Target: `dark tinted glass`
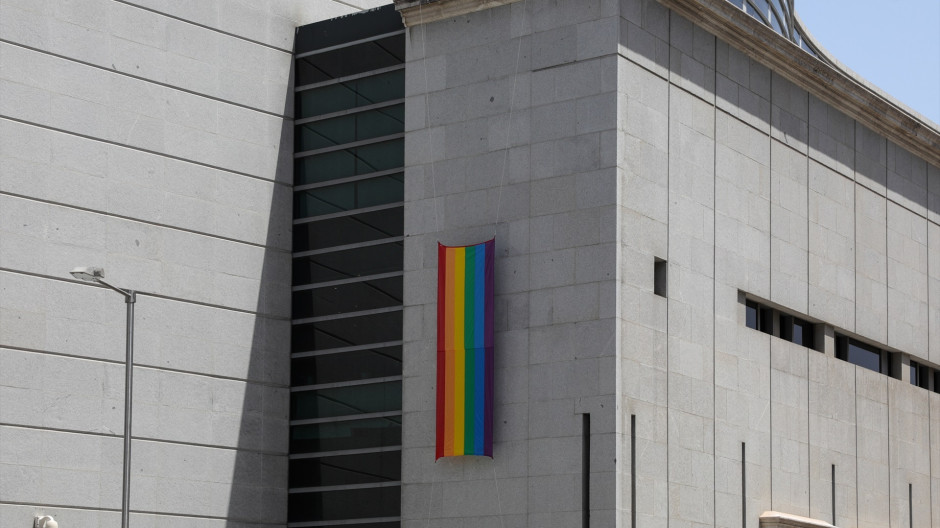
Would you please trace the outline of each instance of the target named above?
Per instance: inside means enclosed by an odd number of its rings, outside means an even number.
[[[292,386],[299,386],[349,381],[390,376],[397,376],[402,374],[402,346],[397,346],[293,359],[291,369]]]
[[[293,263],[293,284],[298,285],[337,280],[397,271],[401,271],[403,263],[403,243],[399,241],[393,243],[383,244],[327,253],[311,256],[294,258]]]
[[[746,301],[746,326],[753,329],[758,330],[758,304],[752,301]]]
[[[404,163],[404,144],[402,139],[396,139],[327,153],[299,158],[295,162],[295,185],[315,183],[375,172],[400,168]]]
[[[329,287],[298,291],[293,293],[293,318],[303,318],[329,315],[402,305],[402,276],[380,279],[346,284]]]
[[[383,522],[381,523],[369,523],[363,524],[357,523],[352,527],[357,528],[401,528],[401,522]],[[335,524],[317,525],[317,528],[351,528],[351,525],[345,523],[341,524]]]
[[[758,326],[760,331],[769,334],[773,334],[773,309],[759,305],[758,313],[759,317]]]
[[[399,69],[373,76],[361,78],[303,91],[296,93],[296,119],[311,117],[379,103],[404,98],[404,69]]]
[[[352,142],[365,140],[402,132],[404,128],[404,104],[392,106],[303,124],[295,126],[295,152],[325,148]]]
[[[288,495],[288,522],[319,520],[334,520],[379,517],[392,517],[400,515],[400,487],[396,486],[307,493],[292,493]]]
[[[401,410],[401,381],[395,381],[307,391],[291,392],[291,420],[301,420]]]
[[[358,13],[354,16],[339,17],[302,26],[297,29],[295,40],[295,53],[299,54],[358,40],[403,29],[403,23],[393,4],[389,4],[382,7]]]
[[[405,40],[404,35],[396,35],[385,38],[304,57],[296,60],[296,85],[301,86],[321,82],[374,70],[403,64],[405,59]]]
[[[312,250],[402,236],[403,232],[403,207],[398,207],[343,216],[314,222],[295,225],[293,233],[293,248],[295,252]]]
[[[850,339],[846,343],[846,347],[845,360],[853,364],[878,372],[882,372],[881,363],[881,354],[878,350]]]
[[[940,393],[940,370],[934,372],[934,392]]]
[[[303,218],[398,202],[402,202],[404,197],[403,172],[390,175],[331,186],[295,192],[294,197],[294,218]]]
[[[810,348],[814,348],[814,341],[815,327],[812,323],[796,318],[792,318],[792,323],[791,332],[792,336],[790,340],[794,343]]]
[[[293,488],[356,484],[393,481],[401,481],[401,452],[396,450],[343,456],[336,456],[291,460],[289,471],[289,486]]]
[[[362,420],[353,420],[295,426],[291,426],[290,453],[296,453],[380,447],[397,446],[401,444],[401,417],[385,417]]]
[[[292,326],[292,346],[295,351],[309,351],[402,340],[402,311],[394,311],[385,313],[302,324]]]

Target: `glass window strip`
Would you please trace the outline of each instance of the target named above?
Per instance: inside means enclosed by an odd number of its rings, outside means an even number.
[[[396,487],[401,486],[401,481],[379,481],[381,482],[355,484],[337,485],[324,486],[306,487],[288,488],[288,493],[310,493],[336,491],[346,490],[365,489],[388,487]]]
[[[397,168],[387,169],[379,171],[330,180],[313,183],[297,185],[292,188],[296,192],[349,183],[392,175],[403,172],[403,166]]]
[[[370,71],[346,76],[310,84],[295,87],[295,93],[340,83],[346,82],[381,74],[406,68],[404,62],[403,64],[391,66]]]
[[[373,104],[355,107],[348,109],[330,113],[295,120],[294,123],[297,126],[325,120],[357,113],[380,109],[405,103],[405,98],[400,98]]]
[[[404,240],[404,236],[391,237],[344,245],[314,250],[292,253],[292,258],[300,258],[325,254],[335,252],[390,243],[401,242]]]
[[[329,417],[294,420],[289,421],[289,426],[315,425],[319,424],[371,419],[381,418],[402,417],[402,411],[389,411],[355,414]]]
[[[377,343],[334,348],[311,351],[295,352],[291,354],[291,359],[296,359],[323,355],[336,354],[364,350],[386,348],[403,345],[403,340],[396,340]]]
[[[342,382],[326,383],[314,385],[295,386],[290,388],[290,392],[300,392],[311,391],[334,388],[373,384],[398,381],[402,381],[404,376],[385,376],[387,377],[372,378]]]
[[[403,272],[389,272],[387,273],[383,273],[356,277],[331,281],[301,285],[292,287],[292,292],[303,291],[322,288],[337,286],[359,282],[365,282],[369,281],[403,276]]]
[[[299,319],[292,319],[291,325],[298,325],[351,318],[393,312],[403,311],[403,306],[391,306],[387,307],[353,312],[345,312],[337,314]]]
[[[400,522],[401,516],[388,517],[380,517],[368,518],[350,519],[327,521],[317,521],[299,522],[287,523],[288,528],[307,528],[330,527],[341,525],[346,526],[352,526],[366,524],[389,522]]]
[[[397,35],[404,35],[405,31],[404,29],[395,31],[344,43],[307,52],[302,53],[295,55],[294,59],[302,59],[319,54],[337,50],[390,37]]]
[[[311,150],[304,151],[294,154],[294,159],[298,159],[353,148],[404,138],[404,132],[403,132],[347,143]]]
[[[387,446],[370,448],[352,449],[344,450],[324,451],[305,453],[298,453],[290,454],[288,458],[292,460],[302,459],[323,458],[338,456],[344,456],[364,454],[369,454],[382,452],[401,451],[403,446],[400,445],[396,446]]]
[[[298,225],[339,218],[346,216],[395,208],[404,206],[406,202],[394,202],[392,203],[360,208],[314,216],[300,218],[293,221],[293,225]],[[401,171],[393,171],[396,173]]]

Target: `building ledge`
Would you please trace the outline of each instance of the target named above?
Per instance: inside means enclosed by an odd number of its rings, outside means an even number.
[[[784,513],[773,511],[767,511],[762,513],[759,519],[759,524],[760,528],[836,528],[832,524],[815,519]]]
[[[912,152],[934,166],[940,167],[940,128],[906,109],[886,95],[846,73],[805,52],[793,43],[775,32],[726,0],[658,0],[661,4],[692,21],[749,56],[865,126]]]
[[[400,12],[405,26],[410,27],[421,24],[434,22],[474,12],[509,4],[520,0],[394,0],[395,8]]]

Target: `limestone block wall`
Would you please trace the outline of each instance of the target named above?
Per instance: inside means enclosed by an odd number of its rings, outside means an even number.
[[[73,280],[67,272],[75,266],[104,266],[109,281],[137,292],[131,518],[133,526],[286,524],[290,285],[290,200],[292,137],[292,49],[295,26],[373,6],[377,2],[190,2],[89,0],[64,2],[0,1],[0,526],[27,526],[36,514],[53,514],[62,526],[120,526],[124,384],[124,302],[115,292]]]
[[[842,114],[771,70],[650,0],[622,4],[618,69],[618,155],[621,337],[619,342],[621,425],[636,421],[635,441],[624,435],[619,458],[622,526],[697,526],[757,527],[760,512],[774,510],[818,519],[842,526],[937,526],[935,414],[940,395],[910,384],[906,367],[894,378],[835,359],[832,332],[852,335],[898,353],[903,367],[908,359],[938,367],[937,265],[939,255],[936,193],[940,187],[939,170]],[[745,327],[743,299],[752,298],[832,329],[815,351]],[[668,291],[665,298],[653,294],[655,261],[668,261]],[[630,451],[637,452],[636,467],[630,467]]]
[[[402,525],[408,527],[439,526],[579,526],[586,508],[595,526],[618,526],[620,501],[616,471],[623,430],[616,412],[618,320],[617,130],[618,1],[560,2],[529,0],[409,28],[407,38],[404,397],[403,482]],[[496,235],[496,341],[494,458],[456,457],[434,461],[435,424],[437,244],[462,245],[481,242]],[[590,499],[582,504],[583,453],[590,447]]]

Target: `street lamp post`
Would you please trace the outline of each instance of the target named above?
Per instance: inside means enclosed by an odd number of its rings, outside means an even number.
[[[125,374],[124,435],[123,473],[122,494],[122,528],[129,528],[129,501],[130,479],[132,406],[133,354],[134,308],[136,300],[136,291],[119,288],[105,281],[103,268],[89,267],[80,267],[74,269],[70,272],[72,276],[83,281],[99,283],[121,294],[125,298],[126,308],[126,351]]]

